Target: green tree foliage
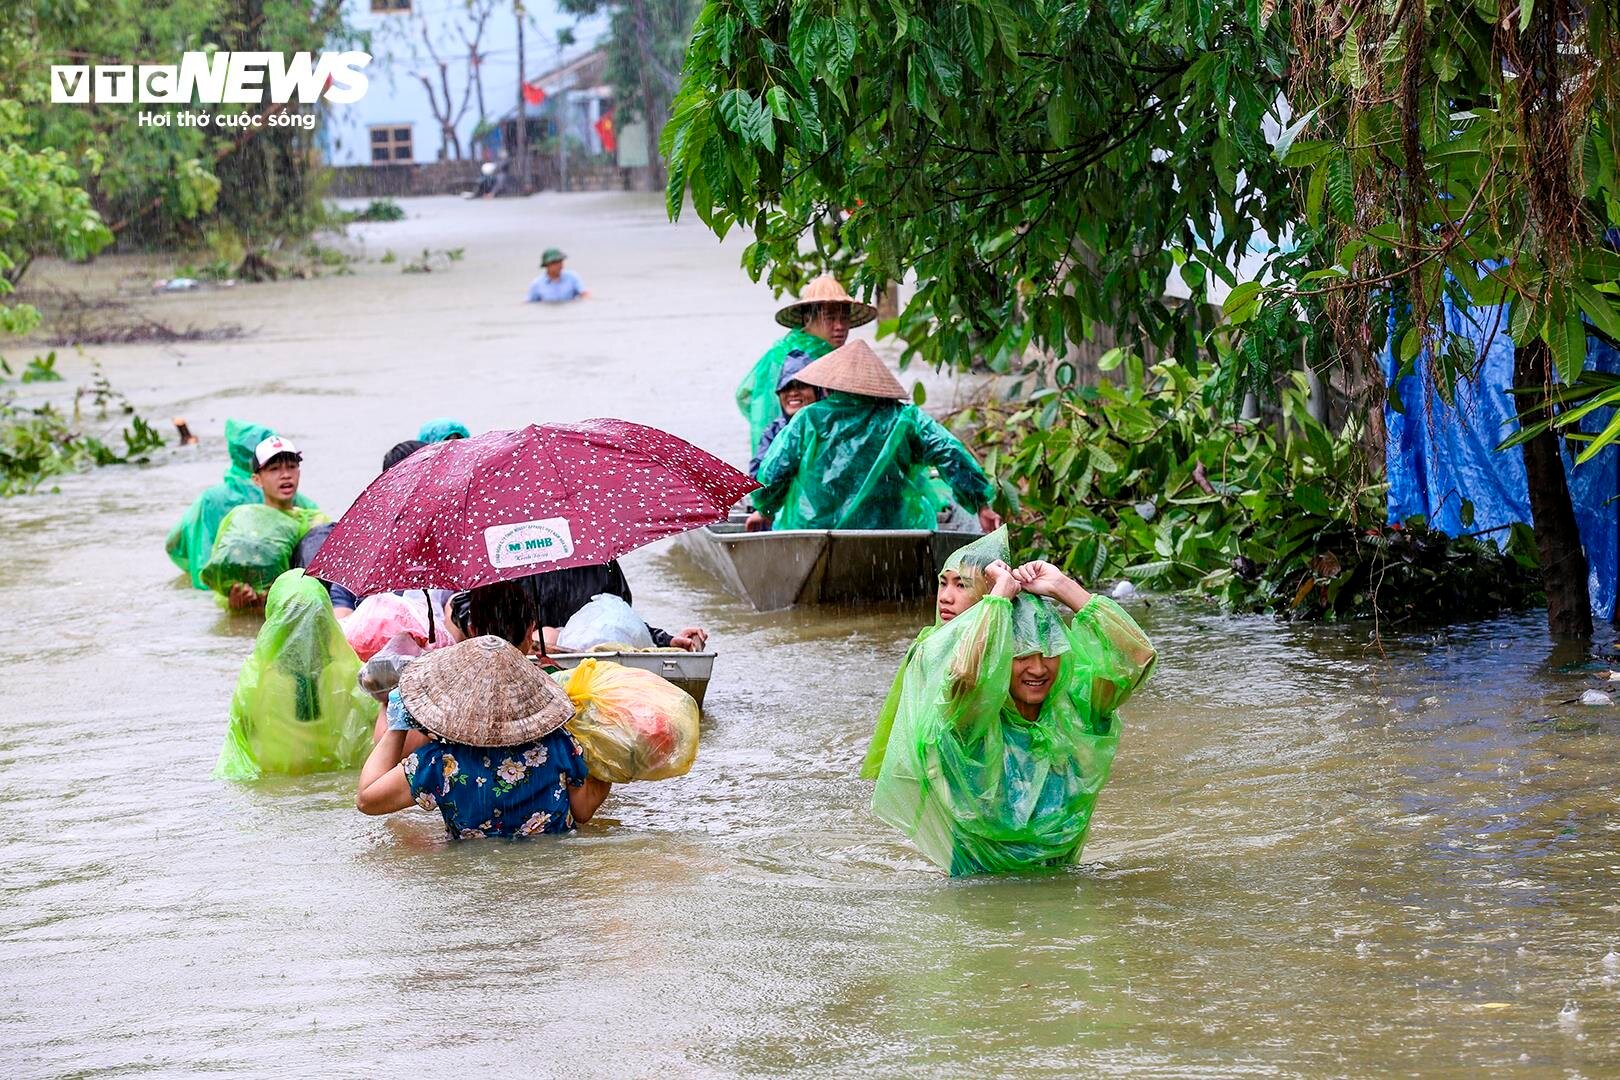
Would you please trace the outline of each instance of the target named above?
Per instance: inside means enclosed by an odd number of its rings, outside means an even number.
[[[1510,337],[1520,345],[1537,339],[1548,345],[1558,379],[1568,384],[1582,372],[1589,328],[1620,339],[1620,261],[1607,232],[1620,223],[1620,132],[1614,120],[1620,90],[1614,5],[1498,0],[1384,6],[1313,0],[1298,6],[1299,50],[1291,69],[1288,97],[1300,115],[1277,148],[1281,159],[1299,173],[1307,223],[1321,227],[1330,241],[1298,287],[1326,298],[1341,340],[1382,344],[1390,298],[1398,298],[1393,343],[1404,371],[1428,362],[1446,388],[1475,368],[1478,358],[1469,342],[1446,333],[1436,314],[1443,298],[1463,307],[1508,304]],[[1298,290],[1286,287],[1268,296],[1258,310],[1290,305]]]
[[[1054,552],[1066,571],[1092,583],[1123,576],[1158,590],[1191,591],[1231,608],[1315,619],[1379,618],[1386,623],[1424,623],[1483,616],[1526,605],[1537,598],[1534,549],[1521,531],[1505,553],[1489,540],[1445,537],[1418,520],[1382,527],[1384,485],[1361,482],[1353,465],[1355,417],[1344,432],[1331,432],[1309,414],[1303,374],[1295,372],[1281,390],[1277,423],[1224,420],[1219,387],[1210,375],[1198,377],[1171,359],[1149,367],[1116,349],[1105,356],[1103,367],[1123,367],[1125,379],[1067,391],[1051,386],[1012,406],[993,404],[977,416],[987,463],[1019,500],[1020,548]]]
[[[37,255],[57,255],[73,259],[85,259],[111,242],[112,237],[81,184],[80,172],[59,149],[32,150],[24,143],[31,133],[18,102],[0,99],[0,336],[26,334],[38,324],[38,312],[30,305],[7,302],[17,283]],[[99,163],[92,157],[86,165],[93,170]]]
[[[960,367],[982,358],[999,371],[1018,365],[1031,345],[1059,353],[1105,324],[1124,341],[1196,364],[1207,328],[1196,309],[1171,306],[1164,298],[1165,279],[1178,271],[1196,295],[1247,251],[1296,220],[1296,201],[1265,132],[1285,83],[1289,37],[1259,4],[1181,0],[1081,4],[1056,0],[970,0],[946,5],[914,0],[708,0],[695,27],[683,85],[663,141],[670,168],[669,210],[677,215],[688,192],[696,213],[721,235],[740,224],[755,235],[744,262],[754,276],[801,259],[801,237],[831,213],[849,211],[840,238],[865,254],[857,283],[868,293],[913,271],[919,283],[898,325],[911,357]],[[1272,355],[1298,356],[1281,326],[1263,342]]]
[[[140,126],[135,121],[137,111],[228,111],[229,106],[148,105],[136,106],[66,106],[50,104],[49,66],[64,63],[176,63],[184,51],[318,51],[348,40],[338,0],[312,5],[301,0],[52,0],[48,3],[19,5],[0,30],[0,96],[16,102],[30,131],[24,143],[30,150],[59,149],[71,162],[105,162],[80,178],[102,216],[123,240],[152,245],[199,241],[205,228],[226,228],[250,237],[303,231],[318,221],[319,202],[309,182],[315,165],[313,134],[296,127],[260,127],[241,133],[204,128]]]

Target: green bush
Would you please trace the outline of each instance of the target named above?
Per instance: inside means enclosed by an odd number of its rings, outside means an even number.
[[[1043,550],[1086,583],[1126,577],[1152,589],[1206,596],[1227,608],[1317,619],[1377,618],[1387,622],[1430,622],[1478,616],[1533,603],[1537,597],[1534,548],[1527,529],[1515,530],[1505,552],[1486,539],[1445,537],[1418,520],[1385,526],[1385,484],[1368,482],[1358,449],[1355,418],[1336,434],[1310,416],[1303,373],[1281,390],[1281,415],[1273,421],[1243,421],[1231,416],[1213,372],[1198,378],[1172,360],[1146,369],[1140,359],[1115,351],[1104,357],[1103,368],[1125,367],[1124,385],[1042,388],[1018,407],[991,405],[975,411],[981,451],[1015,510],[1014,523],[1024,550]]]

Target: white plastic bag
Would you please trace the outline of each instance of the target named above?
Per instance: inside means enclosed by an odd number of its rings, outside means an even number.
[[[401,632],[396,634],[362,666],[357,677],[360,686],[380,703],[386,703],[390,692],[397,686],[401,673],[410,661],[424,652],[423,647],[410,632]]]
[[[653,642],[646,624],[622,598],[609,594],[598,594],[576,612],[558,634],[556,649],[561,652],[586,652],[605,644],[622,645],[634,649],[652,648]]]

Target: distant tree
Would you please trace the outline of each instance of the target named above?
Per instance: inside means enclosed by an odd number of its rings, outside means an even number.
[[[700,6],[699,0],[557,0],[562,11],[583,16],[609,12],[608,73],[617,95],[616,123],[621,126],[637,118],[645,120],[649,166],[655,185],[661,187],[665,183],[664,165],[658,150],[662,130],[669,117],[671,102],[679,86],[681,68],[693,21]]]
[[[480,67],[480,46],[487,24],[494,12],[497,0],[462,0],[459,6],[435,22],[422,10],[412,14],[413,28],[427,54],[432,70],[412,72],[428,96],[430,108],[440,127],[444,148],[443,155],[459,160],[465,157],[458,129],[475,100],[479,106],[479,124],[485,120]],[[453,28],[465,51],[465,75],[458,90],[453,88],[450,70],[453,57],[446,46]]]

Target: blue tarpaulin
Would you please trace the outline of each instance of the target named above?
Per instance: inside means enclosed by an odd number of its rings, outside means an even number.
[[[1453,405],[1446,405],[1437,394],[1427,365],[1419,362],[1416,373],[1400,379],[1398,386],[1403,412],[1386,406],[1388,515],[1392,523],[1420,514],[1434,527],[1450,535],[1488,534],[1505,544],[1511,524],[1531,521],[1523,456],[1520,447],[1498,452],[1495,447],[1518,429],[1511,389],[1514,347],[1507,334],[1507,310],[1498,306],[1460,311],[1447,302],[1444,314],[1447,329],[1473,341],[1483,361],[1477,377],[1458,383]],[[1611,447],[1577,468],[1566,448],[1564,459],[1578,527],[1589,565],[1589,584],[1594,613],[1603,620],[1613,618],[1616,601],[1616,579],[1620,564],[1620,450]],[[1595,338],[1589,338],[1588,368],[1620,373],[1620,352]],[[1397,368],[1393,340],[1383,359],[1386,378],[1393,379]],[[1585,419],[1583,430],[1598,431],[1608,420],[1608,410]],[[1473,505],[1474,524],[1465,527],[1460,516],[1465,499]]]

